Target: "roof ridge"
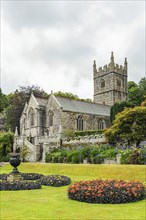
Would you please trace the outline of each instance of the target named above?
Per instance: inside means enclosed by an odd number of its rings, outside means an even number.
[[[81,99],[78,100],[67,97],[59,96],[55,95],[56,99],[57,97],[61,98],[66,99],[73,101],[86,103],[98,105],[103,106],[112,107],[109,105],[104,104],[93,102],[94,101],[89,102],[91,101],[81,100],[83,99],[79,100]]]

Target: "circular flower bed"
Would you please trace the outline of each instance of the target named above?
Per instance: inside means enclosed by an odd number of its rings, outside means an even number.
[[[71,199],[83,202],[92,203],[106,203],[115,204],[133,202],[138,201],[144,199],[145,193],[144,185],[141,182],[131,181],[128,182],[123,180],[100,180],[96,179],[98,180],[87,181],[83,181],[77,182],[69,187],[68,190],[68,197]]]
[[[33,173],[21,173],[21,177],[22,176],[24,180],[38,180],[42,178],[43,177],[45,176],[43,174]]]
[[[58,187],[68,185],[71,183],[71,179],[68,177],[61,175],[48,175],[50,176],[42,177],[40,181],[41,181],[42,185],[53,186]]]
[[[41,187],[41,183],[40,179],[44,176],[42,174],[32,173],[20,173],[23,178],[23,180],[19,180],[11,182],[9,181],[7,181],[7,177],[11,174],[7,174],[3,173],[4,174],[0,174],[0,180],[1,178],[0,185],[0,190],[27,190],[40,189]]]
[[[23,180],[38,180],[43,177],[44,177],[44,175],[36,173],[20,173],[23,178]],[[4,174],[0,174],[0,179],[3,180],[7,180],[7,177],[11,174],[7,174],[3,173]]]
[[[30,190],[37,189],[41,189],[41,184],[39,180],[34,182],[35,181],[19,181],[21,180],[11,182],[7,181],[3,180],[5,181],[1,181],[0,184],[0,190]]]

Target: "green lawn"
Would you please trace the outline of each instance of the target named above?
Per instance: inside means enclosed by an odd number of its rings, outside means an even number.
[[[112,205],[100,204],[93,204],[83,203],[67,199],[67,187],[59,187],[61,188],[43,186],[42,189],[25,191],[2,191],[1,193],[0,200],[1,220],[50,220],[87,220],[91,219],[96,220],[146,220],[146,200],[141,201],[133,203],[125,204]],[[18,169],[22,172],[34,172],[41,173],[45,175],[52,174],[62,174],[70,177],[73,182],[76,181],[88,179],[105,178],[112,178],[130,180],[135,180],[146,181],[146,171],[144,165],[98,165],[56,164],[30,163],[22,163]],[[9,173],[12,169],[11,165],[7,165],[1,168],[1,173]]]

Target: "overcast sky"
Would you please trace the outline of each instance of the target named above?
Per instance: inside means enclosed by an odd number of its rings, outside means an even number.
[[[5,0],[1,2],[1,85],[3,93],[7,94],[16,90],[19,86],[38,85],[48,93],[52,90],[55,92],[59,91],[68,92],[72,92],[82,98],[92,98],[93,94],[93,87],[92,72],[93,60],[96,60],[97,67],[103,66],[109,63],[111,51],[113,51],[116,63],[123,65],[125,56],[128,60],[128,79],[137,82],[145,75],[145,18],[145,0],[141,1],[53,1],[13,1],[9,1]]]

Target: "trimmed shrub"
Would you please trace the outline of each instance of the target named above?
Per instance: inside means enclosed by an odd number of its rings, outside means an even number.
[[[103,160],[100,156],[101,155],[97,155],[92,158],[92,163],[95,164],[100,164],[104,161]]]
[[[14,134],[10,132],[0,132],[0,161],[7,161],[5,162],[9,161],[9,156],[7,156],[9,152],[10,153],[12,150],[13,142],[13,138]]]
[[[100,203],[109,204],[107,203],[114,204],[125,203],[138,201],[144,199],[145,193],[144,185],[141,182],[131,181],[128,182],[123,180],[106,180],[96,179],[98,180],[84,181],[76,182],[76,183],[68,187],[68,198],[82,202],[93,203]]]
[[[84,136],[95,135],[99,135],[103,133],[105,131],[103,130],[88,130],[86,131],[75,131],[75,136]]]
[[[74,164],[78,163],[82,163],[83,161],[83,157],[81,156],[81,152],[79,151],[77,151],[73,153],[72,159],[72,163],[76,163]]]
[[[52,186],[57,187],[68,185],[71,183],[71,179],[68,177],[61,175],[48,175],[50,176],[46,176],[42,178],[41,177],[41,181],[40,179],[42,185]]]
[[[45,157],[45,162],[48,163],[52,162],[52,154],[51,153],[47,153]]]
[[[146,164],[146,149],[141,149],[139,159],[139,164]]]
[[[83,158],[83,159],[90,158],[91,147],[85,147],[81,149],[81,154]]]
[[[102,135],[100,134],[104,133],[105,130],[92,130],[80,131],[66,130],[64,132],[64,136],[67,138],[71,138],[80,136],[84,136],[97,135]]]
[[[142,150],[134,149],[129,157],[129,164],[142,164],[146,163],[146,150]]]
[[[114,149],[107,149],[105,150],[100,153],[100,157],[103,158],[115,159],[116,157],[117,151]]]
[[[119,152],[121,153],[121,164],[129,164],[129,158],[132,153],[133,152],[129,149]]]

